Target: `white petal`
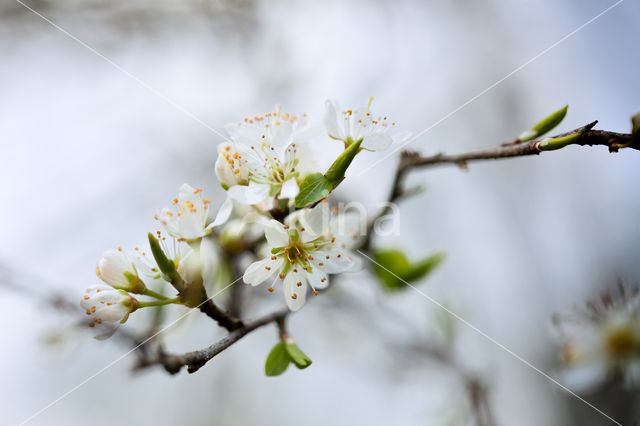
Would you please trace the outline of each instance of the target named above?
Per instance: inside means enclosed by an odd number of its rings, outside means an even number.
[[[100,284],[96,285],[90,287],[86,289],[83,297],[80,302],[81,307],[86,310],[90,308],[95,304],[95,297],[98,293],[107,291],[113,291],[113,288],[105,285]]]
[[[219,260],[218,250],[216,245],[212,239],[206,237],[201,240],[199,253],[201,265],[201,271],[204,287],[209,290],[213,285],[216,273],[219,263],[218,258]]]
[[[317,172],[320,168],[318,159],[314,152],[308,143],[300,143],[296,142],[295,154],[290,156],[292,157],[295,155],[295,157],[298,161],[298,163],[294,170],[300,173],[300,177],[302,178],[306,175],[312,173]],[[287,161],[291,161],[290,157]],[[287,155],[289,152],[287,149]]]
[[[184,183],[180,186],[179,191],[179,195],[185,197],[185,200],[189,198],[195,191],[195,189],[188,184]]]
[[[307,278],[310,286],[315,290],[319,289],[323,289],[327,287],[329,282],[327,275],[325,272],[318,268],[314,267],[311,272],[306,272]]]
[[[181,216],[177,219],[178,231],[174,236],[190,240],[191,239],[196,239],[202,237],[207,233],[205,231],[206,215],[204,217],[201,212],[197,210],[196,211],[186,210],[183,209]]]
[[[233,202],[231,198],[227,197],[218,211],[215,218],[213,222],[207,226],[207,230],[212,228],[223,224],[227,221],[231,214],[233,209]]]
[[[360,147],[370,150],[375,151],[385,150],[392,144],[393,140],[388,134],[384,133],[379,133],[375,132],[365,137]]]
[[[277,152],[278,156],[283,153],[285,149],[291,142],[291,138],[293,130],[291,124],[288,122],[281,122],[280,125],[272,127],[270,144]]]
[[[248,284],[255,286],[260,284],[271,277],[276,272],[275,268],[268,266],[272,263],[270,257],[255,262],[250,265],[245,272],[243,276],[243,280]],[[270,270],[266,269],[268,267],[272,268]]]
[[[202,264],[200,258],[199,252],[199,248],[197,249],[190,249],[180,260],[178,267],[178,271],[181,277],[189,283],[201,282],[202,278]]]
[[[289,244],[289,235],[282,224],[282,223],[272,219],[267,224],[265,227],[265,236],[267,240],[268,245],[272,248],[285,246]]]
[[[104,303],[114,303],[110,306],[104,306],[100,309],[97,309],[94,315],[95,318],[99,318],[103,321],[112,322],[120,322],[129,314],[130,310],[129,308],[118,302],[113,302],[109,301]]]
[[[262,140],[261,136],[265,132],[254,125],[242,123],[240,124],[236,123],[227,125],[226,124],[225,128],[231,137],[232,141],[239,147],[248,148],[253,145],[260,144]]]
[[[256,204],[266,199],[269,195],[270,185],[266,184],[257,184],[252,182],[247,186],[236,185],[227,190],[230,197],[242,204]]]
[[[336,107],[332,101],[328,100],[325,103],[325,107],[324,124],[326,128],[329,135],[339,139],[343,139],[345,137],[342,133],[338,124],[338,114],[336,110]]]
[[[284,294],[287,305],[291,311],[298,311],[305,303],[307,288],[307,280],[305,275],[299,272],[290,271],[284,278],[283,285]]]
[[[97,263],[97,270],[99,278],[108,284],[114,287],[129,287],[129,282],[125,274],[126,271],[136,276],[136,273],[133,267],[133,261],[124,253],[118,250],[109,250],[104,253]]]
[[[314,260],[312,262],[314,266],[329,274],[342,273],[351,270],[354,266],[354,261],[349,250],[319,250],[313,253]]]
[[[578,392],[584,392],[594,388],[601,384],[606,377],[606,368],[604,362],[600,361],[600,362],[593,361],[591,362],[586,362],[573,366],[569,367],[560,374],[561,383],[563,384],[573,391]]]
[[[325,233],[329,223],[330,211],[328,203],[322,202],[310,209],[306,209],[301,212],[299,221],[301,226],[305,230],[301,232],[302,241],[306,243],[319,237]]]
[[[215,172],[216,176],[220,182],[228,187],[238,184],[237,183],[236,177],[227,160],[223,154],[219,154],[215,164]]]
[[[299,187],[295,177],[293,177],[286,181],[282,186],[280,193],[280,198],[285,199],[290,198],[294,198],[298,195],[299,191]]]
[[[112,336],[116,332],[120,325],[119,321],[118,323],[108,323],[96,324],[94,327],[96,333],[93,337],[97,340],[104,340]]]

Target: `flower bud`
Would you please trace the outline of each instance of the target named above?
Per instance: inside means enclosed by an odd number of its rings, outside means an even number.
[[[111,286],[116,289],[120,289],[135,293],[142,293],[146,287],[138,274],[135,264],[134,259],[118,249],[119,250],[110,250],[104,253],[97,263],[96,270],[98,277]]]

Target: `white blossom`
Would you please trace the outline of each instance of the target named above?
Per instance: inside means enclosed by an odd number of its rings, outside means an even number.
[[[355,269],[358,263],[355,256],[349,248],[348,241],[353,241],[353,235],[349,235],[339,226],[340,216],[332,216],[329,211],[328,204],[324,202],[313,208],[301,210],[289,216],[283,224],[273,219],[264,227],[269,253],[266,257],[251,264],[246,270],[243,278],[247,284],[256,285],[268,280],[282,280],[285,299],[289,308],[294,311],[300,309],[305,303],[308,284],[316,295],[318,290],[326,288],[328,284],[328,274],[336,274]],[[272,283],[268,291],[274,291]]]
[[[138,273],[136,265],[138,262],[136,258],[126,253],[120,248],[117,250],[107,250],[98,261],[96,267],[96,272],[99,278],[111,286],[117,289],[123,289],[136,292],[140,290],[144,289],[144,284]]]
[[[95,339],[104,339],[110,337],[116,330],[120,324],[125,322],[132,311],[136,309],[137,305],[137,301],[123,290],[118,290],[108,286],[100,285],[96,285],[86,289],[84,294],[80,302],[81,307],[85,310],[86,315],[90,317],[88,326],[96,330]]]
[[[561,376],[562,381],[570,388],[581,392],[595,388],[614,377],[621,377],[627,387],[636,387],[640,385],[640,295],[636,292],[629,295],[628,290],[621,286],[621,292],[616,295],[606,294],[599,300],[588,303],[585,309],[575,312],[571,315],[556,318],[556,324],[561,347],[561,356],[564,366]]]
[[[215,169],[217,177],[228,192],[230,197],[243,204],[257,204],[266,202],[264,209],[271,208],[275,199],[292,199],[299,193],[299,185],[306,175],[317,170],[316,162],[308,144],[311,139],[317,135],[317,128],[307,126],[306,114],[301,117],[281,112],[278,106],[276,111],[251,118],[246,118],[243,122],[226,125],[231,140],[218,145],[218,156]]]
[[[341,111],[337,103],[330,100],[325,101],[325,108],[324,123],[329,136],[334,139],[344,141],[347,145],[356,142],[361,141],[361,147],[371,151],[377,151],[387,149],[394,141],[399,142],[409,137],[408,133],[390,135],[388,131],[397,124],[392,121],[386,116],[375,116],[371,111],[371,104],[374,98],[370,98],[366,108],[361,108],[354,110],[349,109]]]
[[[155,218],[160,221],[170,235],[179,240],[190,241],[199,239],[210,234],[213,228],[223,224],[228,218],[231,213],[233,207],[231,199],[227,199],[220,208],[214,220],[209,220],[209,208],[211,201],[201,197],[202,189],[195,189],[185,183],[180,187],[179,196],[172,201],[174,205],[172,209],[166,208],[162,209],[161,213],[156,215]]]

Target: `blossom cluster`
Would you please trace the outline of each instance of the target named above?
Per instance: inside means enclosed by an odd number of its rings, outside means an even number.
[[[247,265],[242,276],[245,283],[254,286],[267,282],[270,293],[281,283],[286,305],[293,311],[302,308],[309,292],[315,295],[329,285],[329,276],[357,269],[359,261],[352,249],[358,241],[358,216],[339,212],[332,208],[326,197],[344,178],[344,174],[358,152],[386,149],[402,136],[392,132],[396,124],[386,116],[375,116],[371,109],[371,101],[363,108],[342,110],[332,101],[326,101],[323,125],[313,125],[306,114],[297,115],[284,112],[280,108],[227,125],[228,139],[218,144],[215,174],[226,193],[225,201],[215,203],[204,197],[203,190],[184,184],[170,207],[161,209],[154,217],[165,230],[149,235],[152,257],[138,249],[129,252],[121,249],[106,251],[97,264],[97,275],[106,284],[87,288],[80,303],[89,318],[89,326],[98,330],[96,338],[107,338],[136,310],[146,307],[176,304],[196,307],[205,302],[222,269],[224,259],[237,254],[254,257],[253,262]],[[327,170],[322,170],[314,149],[340,141],[344,151]]]

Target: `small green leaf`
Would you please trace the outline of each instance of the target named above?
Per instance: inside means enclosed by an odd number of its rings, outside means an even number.
[[[568,105],[565,106],[547,117],[535,125],[530,129],[522,133],[519,138],[521,142],[525,142],[539,137],[547,133],[560,124],[566,115],[568,109]]]
[[[394,291],[405,288],[407,283],[411,283],[425,277],[431,272],[443,261],[445,257],[443,253],[436,253],[420,261],[414,263],[410,262],[406,256],[402,251],[394,249],[388,249],[386,250],[379,250],[374,253],[374,260],[379,264],[375,266],[375,272],[379,279],[385,290]]]
[[[404,277],[408,282],[416,281],[426,276],[442,263],[446,257],[444,253],[436,253],[423,260],[412,265],[406,276]]]
[[[546,138],[542,140],[538,146],[539,151],[548,151],[555,150],[563,148],[577,140],[582,134],[581,132],[577,132],[569,135],[556,138]]]
[[[312,364],[312,362],[302,350],[293,342],[285,343],[286,350],[291,359],[291,361],[295,364],[297,368],[302,369],[306,368]]]
[[[273,347],[268,356],[265,363],[265,374],[271,377],[280,375],[285,372],[291,362],[291,358],[287,350],[284,342],[279,342]]]
[[[298,208],[302,208],[313,203],[321,200],[329,194],[333,188],[333,186],[329,180],[320,173],[315,173],[307,176],[305,178],[300,186],[300,191],[295,200],[295,206]]]
[[[410,267],[409,261],[401,251],[393,249],[381,250],[374,253],[374,259],[377,264],[375,266],[375,272],[386,290],[392,291],[403,288],[407,285],[402,281],[404,275],[409,271]]]
[[[325,174],[325,176],[331,183],[333,188],[338,186],[344,178],[346,171],[359,151],[363,139],[351,143],[332,164]]]

